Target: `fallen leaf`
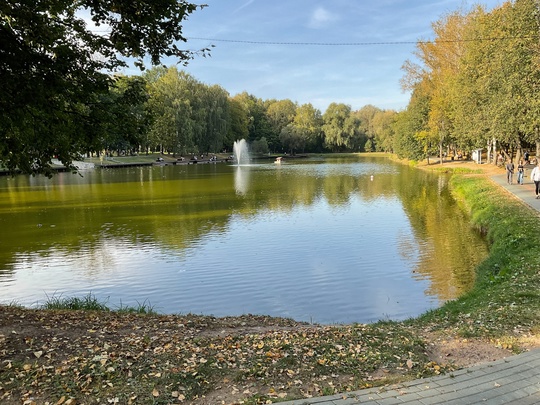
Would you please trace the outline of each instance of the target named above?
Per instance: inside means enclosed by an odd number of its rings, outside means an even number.
[[[159,397],[160,394],[158,390],[154,388],[152,392],[152,395],[155,397]]]

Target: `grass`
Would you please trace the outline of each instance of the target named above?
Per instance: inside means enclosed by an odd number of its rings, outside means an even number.
[[[482,169],[472,169],[464,167],[458,167],[439,166],[431,168],[432,171],[439,173],[461,174],[481,174],[483,173]]]
[[[104,301],[100,301],[96,296],[90,293],[82,297],[77,297],[47,296],[47,300],[41,307],[42,309],[51,310],[63,310],[86,311],[102,311],[106,312],[113,311],[123,314],[139,314],[156,315],[157,313],[152,305],[146,300],[142,303],[137,302],[137,306],[128,306],[121,303],[117,308],[112,309],[107,305],[108,299]]]
[[[490,256],[478,267],[475,287],[460,298],[409,322],[413,325],[422,326],[428,324],[438,329],[453,328],[463,337],[507,338],[517,332],[525,333],[538,327],[540,320],[540,253],[540,218],[538,213],[514,198],[481,176],[456,175],[452,179],[452,189],[463,205],[471,214],[472,226],[485,233],[490,245]]]
[[[111,311],[105,303],[100,301],[92,294],[90,293],[83,297],[77,297],[47,296],[47,300],[42,306],[43,309],[50,310],[75,310],[98,311]]]
[[[155,310],[154,306],[150,304],[151,303],[146,300],[140,304],[137,300],[137,306],[127,306],[121,303],[119,307],[114,311],[121,313],[141,314],[148,315],[157,315],[157,311]]]

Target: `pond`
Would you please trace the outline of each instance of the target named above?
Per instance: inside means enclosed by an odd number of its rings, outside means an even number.
[[[487,242],[470,226],[469,220],[449,193],[447,176],[425,172],[380,157],[353,156],[289,159],[279,166],[268,160],[241,167],[225,163],[88,170],[80,176],[62,172],[52,179],[24,176],[0,177],[0,303],[36,306],[51,298],[94,295],[111,307],[147,305],[162,313],[221,315],[262,314],[327,324],[377,321],[381,319],[400,320],[415,316],[459,296],[474,284],[474,267],[487,256]]]

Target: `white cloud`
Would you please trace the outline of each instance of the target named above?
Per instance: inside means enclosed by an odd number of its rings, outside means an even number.
[[[321,28],[338,19],[337,15],[334,14],[322,7],[319,7],[313,11],[310,21],[308,25],[312,28]]]

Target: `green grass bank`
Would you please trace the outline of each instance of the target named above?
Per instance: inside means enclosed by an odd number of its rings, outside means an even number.
[[[452,177],[451,184],[454,194],[471,216],[472,225],[485,234],[490,244],[490,252],[488,258],[477,268],[475,288],[457,300],[449,302],[439,309],[431,311],[407,323],[414,325],[429,325],[435,329],[450,329],[464,337],[483,337],[505,339],[515,341],[517,351],[521,334],[537,333],[540,320],[540,214],[493,183],[485,176],[458,174]]]

